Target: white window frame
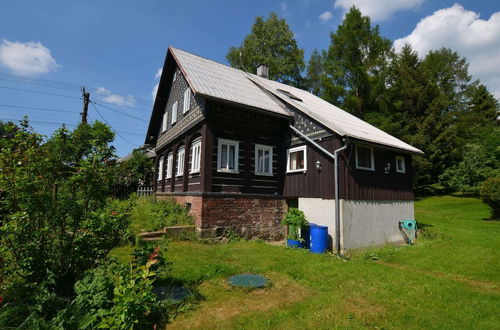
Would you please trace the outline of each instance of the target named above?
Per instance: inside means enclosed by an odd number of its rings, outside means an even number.
[[[163,174],[164,160],[164,156],[160,157],[158,164],[158,180],[156,181],[161,181],[163,178]]]
[[[373,147],[365,145],[356,145],[355,147],[355,151],[356,169],[360,169],[364,170],[375,171],[374,151],[373,148]],[[371,167],[367,167],[361,166],[358,164],[358,147],[360,147],[365,148],[370,150],[371,160]]]
[[[255,167],[254,174],[257,175],[263,175],[272,176],[273,174],[273,146],[257,144],[255,144]],[[269,172],[259,171],[258,170],[258,152],[259,150],[266,151],[268,151],[270,155],[269,162],[270,160],[269,168]]]
[[[173,153],[171,152],[167,155],[166,170],[166,179],[170,179],[172,178],[173,164]]]
[[[397,174],[398,173],[406,173],[406,164],[405,157],[400,155],[397,155],[396,158],[396,163],[395,165]],[[398,160],[402,160],[402,169],[399,169],[398,164]]]
[[[174,71],[173,80],[172,82],[175,82],[176,79],[178,74],[178,70],[177,69]]]
[[[217,172],[235,173],[239,173],[239,141],[224,139],[218,139],[217,163]],[[228,149],[229,151],[229,146],[235,146],[235,152],[234,169],[222,168],[222,145],[228,145]]]
[[[178,101],[176,101],[172,106],[172,110],[171,123],[172,125],[176,123],[177,119],[177,115]]]
[[[168,120],[168,113],[166,110],[163,115],[162,122],[162,133],[166,131],[167,130]]]
[[[185,151],[185,146],[181,146],[177,151],[176,166],[176,177],[178,177],[183,176],[184,172]]]
[[[183,114],[189,111],[190,109],[191,92],[189,87],[185,90],[184,94],[183,103]]]
[[[307,149],[306,145],[302,145],[304,146],[300,146],[288,149],[287,152],[287,173],[304,172],[308,171],[307,170]],[[293,169],[295,170],[290,169],[290,154],[294,152],[298,152],[299,151],[303,151],[304,155],[304,168],[302,169]]]
[[[199,138],[193,141],[191,145],[191,164],[190,173],[199,173],[200,171],[201,157],[201,138]]]

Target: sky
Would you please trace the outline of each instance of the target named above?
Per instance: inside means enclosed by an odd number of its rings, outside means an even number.
[[[152,107],[154,90],[169,45],[191,52],[222,63],[227,63],[225,56],[231,46],[239,46],[250,30],[256,16],[267,17],[272,10],[287,20],[300,48],[304,48],[306,61],[313,49],[328,49],[331,32],[335,32],[345,13],[354,4],[379,27],[381,35],[391,40],[396,50],[410,42],[422,57],[430,50],[448,46],[467,58],[473,79],[480,79],[496,97],[500,99],[500,2],[496,0],[463,0],[458,2],[443,0],[298,0],[273,1],[265,0],[242,1],[238,0],[185,1],[152,0],[134,1],[130,0],[38,1],[0,1],[0,120],[18,120],[27,115],[36,131],[48,136],[64,122],[70,129],[79,121],[82,107],[81,86],[85,86],[90,95],[89,120],[106,121],[117,133],[114,143],[118,156],[124,156],[134,148],[143,144]]]

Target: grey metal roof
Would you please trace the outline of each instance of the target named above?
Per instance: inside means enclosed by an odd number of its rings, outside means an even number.
[[[194,92],[207,96],[242,104],[273,112],[281,115],[290,116],[283,103],[288,104],[321,123],[339,135],[387,146],[414,153],[422,153],[422,151],[400,140],[326,101],[306,91],[233,68],[175,48],[169,48],[188,81]],[[293,94],[302,101],[292,98],[279,90]]]

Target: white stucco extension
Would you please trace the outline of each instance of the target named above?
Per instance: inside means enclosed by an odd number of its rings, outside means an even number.
[[[413,201],[360,201],[346,200],[340,199],[341,229],[341,249],[343,250],[380,245],[387,243],[403,241],[403,237],[399,227],[399,221],[407,219],[414,219],[414,205]],[[330,199],[312,198],[299,198],[298,203],[299,209],[304,212],[309,222],[327,226],[332,245],[335,238],[335,200]]]

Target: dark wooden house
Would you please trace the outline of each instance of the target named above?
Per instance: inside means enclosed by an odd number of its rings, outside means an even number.
[[[264,65],[257,68],[257,75],[247,73],[178,49],[170,47],[166,57],[145,142],[155,149],[157,179],[155,183],[156,195],[162,198],[172,198],[187,205],[195,218],[197,228],[202,235],[222,235],[228,227],[246,237],[283,238],[284,230],[280,222],[288,206],[295,206],[304,211],[310,222],[327,225],[335,249],[348,249],[402,240],[398,221],[413,218],[413,202],[411,156],[422,152],[306,91],[267,79],[267,69]]]

